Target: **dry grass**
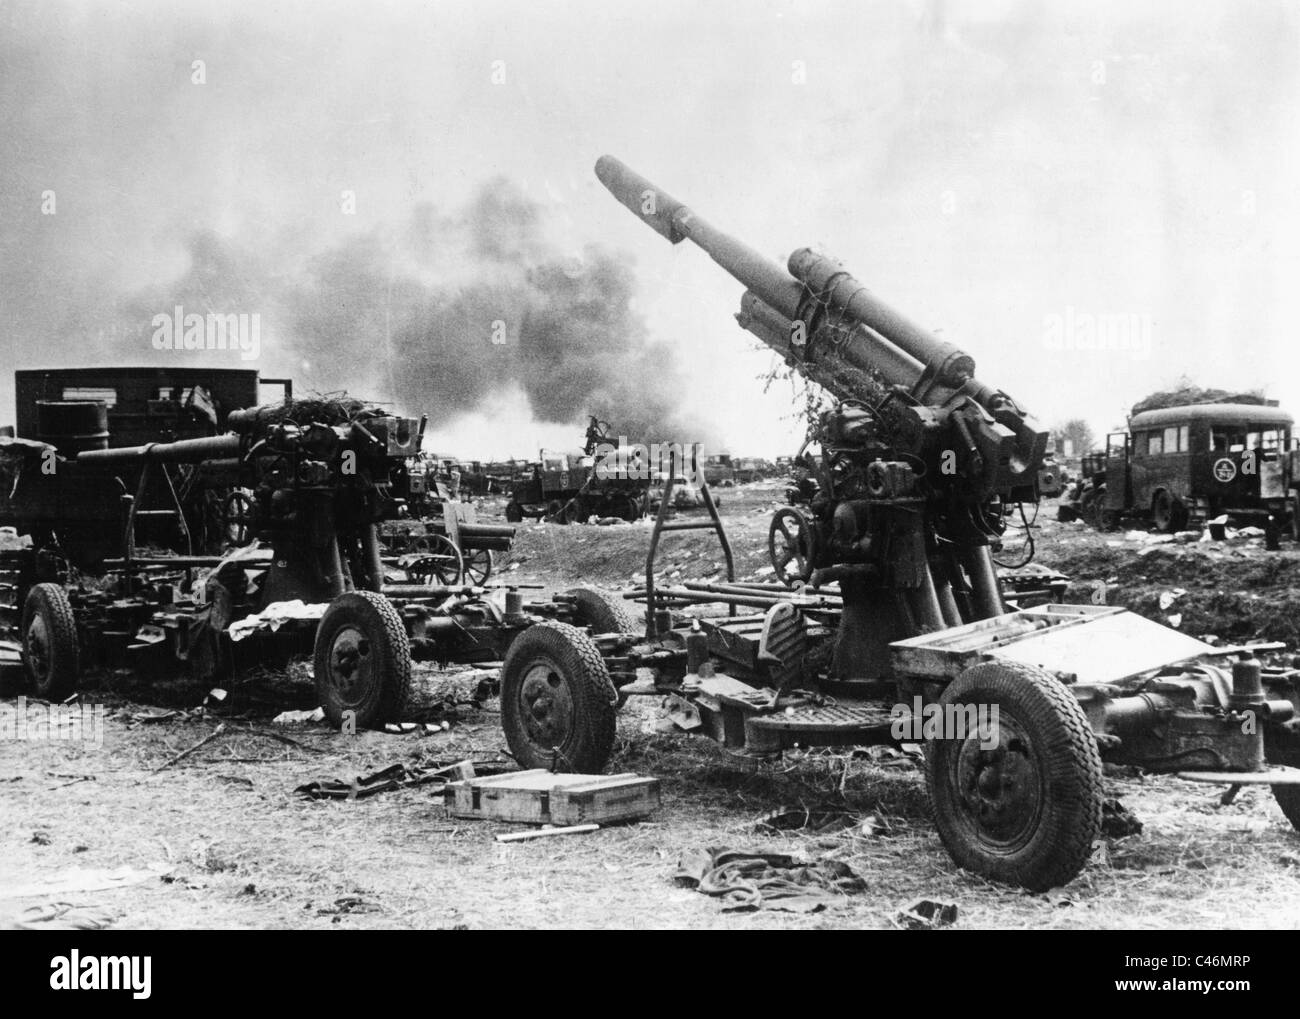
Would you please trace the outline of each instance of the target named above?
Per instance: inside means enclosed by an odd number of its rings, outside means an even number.
[[[1111,778],[1107,784],[1147,823],[1145,833],[1118,841],[1072,885],[1046,895],[1028,895],[957,872],[931,828],[921,774],[909,759],[813,751],[756,767],[703,740],[647,732],[647,703],[627,712],[612,767],[656,775],[663,783],[664,808],[650,820],[582,836],[518,845],[497,845],[493,835],[512,826],[450,819],[429,787],[406,789],[354,802],[309,801],[291,791],[311,778],[364,775],[396,762],[422,764],[466,757],[500,763],[502,744],[493,714],[480,712],[439,735],[345,737],[320,727],[285,730],[300,746],[266,737],[266,723],[230,721],[227,733],[161,773],[154,770],[213,731],[217,720],[199,715],[158,725],[129,722],[139,705],[118,703],[103,744],[0,743],[0,795],[6,810],[0,889],[79,867],[166,864],[171,879],[77,897],[76,905],[106,910],[120,927],[824,927],[885,927],[896,909],[918,897],[953,900],[962,908],[958,927],[1295,927],[1300,916],[1300,842],[1265,791],[1245,790],[1233,806],[1218,807],[1217,790],[1168,779]],[[830,854],[856,868],[871,889],[829,912],[811,915],[724,913],[716,902],[670,882],[678,855],[700,845]],[[851,827],[815,832],[758,831],[758,819],[784,805],[845,808],[856,818]],[[439,676],[425,672],[422,685],[436,688]]]

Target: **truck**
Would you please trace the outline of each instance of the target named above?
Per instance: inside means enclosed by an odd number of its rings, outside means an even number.
[[[1271,540],[1282,534],[1300,538],[1300,456],[1293,439],[1293,417],[1274,403],[1224,403],[1193,404],[1145,410],[1131,416],[1126,431],[1108,433],[1104,452],[1084,459],[1084,478],[1071,508],[1095,526],[1105,529],[1116,527],[1124,517],[1137,519],[1167,533],[1204,526],[1208,522],[1225,516],[1237,524],[1255,524],[1264,528]]]

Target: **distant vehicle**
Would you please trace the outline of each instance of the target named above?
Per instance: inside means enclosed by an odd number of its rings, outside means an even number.
[[[757,458],[747,457],[733,460],[734,479],[737,484],[743,484],[750,483],[764,476],[764,466],[766,462]]]
[[[1073,510],[1095,526],[1111,529],[1125,516],[1147,519],[1161,532],[1175,532],[1226,515],[1237,523],[1250,522],[1299,538],[1300,512],[1297,507],[1297,487],[1300,483],[1300,456],[1293,446],[1293,416],[1271,404],[1197,404],[1144,411],[1131,417],[1128,431],[1108,434],[1105,451],[1085,457]]]
[[[559,453],[542,450],[540,462],[512,483],[510,500],[505,508],[506,519],[514,524],[527,517],[541,518],[564,524],[586,522],[592,517],[617,517],[632,522],[644,516],[649,485],[646,468],[636,454],[628,461],[613,438],[609,424],[592,415],[587,431],[585,449],[576,453]]]
[[[735,471],[732,461],[732,457],[728,454],[718,454],[707,458],[703,466],[703,471],[706,482],[712,487],[729,487],[735,484]]]

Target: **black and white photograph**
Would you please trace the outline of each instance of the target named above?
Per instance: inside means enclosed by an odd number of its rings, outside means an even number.
[[[1283,977],[1243,940],[1177,933],[1300,929],[1300,160],[1300,2],[1216,0],[573,0],[0,0],[0,928],[49,948],[23,976],[41,991],[109,991],[136,1000],[181,977],[185,945],[156,932],[345,930],[358,949],[379,931],[856,931],[917,964],[912,930],[1126,932],[1084,969],[1100,993],[1242,994]]]

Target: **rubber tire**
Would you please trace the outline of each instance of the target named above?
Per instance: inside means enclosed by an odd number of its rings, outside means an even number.
[[[506,504],[504,513],[506,521],[513,524],[522,523],[524,516],[522,508],[516,501],[512,501]]]
[[[990,661],[967,668],[945,690],[938,703],[998,705],[1000,722],[1010,716],[1031,742],[1044,750],[1037,758],[1040,787],[1040,815],[1020,844],[1009,847],[993,845],[981,835],[955,789],[956,754],[964,741],[936,739],[928,741],[926,751],[927,783],[939,836],[960,867],[987,878],[1041,892],[1070,882],[1081,872],[1091,856],[1094,841],[1100,836],[1103,798],[1102,765],[1096,740],[1081,705],[1065,685],[1041,669],[1013,662]]]
[[[634,523],[644,515],[642,502],[631,496],[627,496],[622,500],[616,515],[628,522]]]
[[[1271,789],[1276,800],[1283,813],[1295,829],[1300,831],[1300,786],[1294,785],[1272,785]]]
[[[616,692],[595,642],[583,631],[564,623],[546,620],[523,631],[510,645],[501,670],[501,715],[505,738],[515,759],[525,769],[541,768],[595,774],[602,771],[612,750],[616,731]],[[545,747],[533,741],[525,725],[525,707],[522,701],[524,679],[533,666],[542,662],[551,665],[568,687],[572,702],[572,725],[556,747]]]
[[[381,728],[385,723],[398,721],[409,700],[411,684],[411,657],[409,639],[401,618],[394,607],[381,595],[372,591],[355,590],[336,597],[328,606],[317,629],[314,652],[315,685],[319,701],[331,723],[341,727],[345,710],[354,710],[356,728]],[[331,647],[338,632],[346,627],[355,627],[369,640],[376,665],[376,678],[354,698],[347,698],[330,682],[329,657]]]
[[[1186,507],[1181,500],[1166,490],[1162,490],[1154,498],[1152,508],[1152,520],[1158,530],[1162,533],[1174,533],[1184,528],[1187,524],[1188,514]]]
[[[624,599],[596,588],[578,587],[566,591],[565,595],[575,598],[575,617],[579,624],[588,626],[593,634],[616,633],[638,635],[644,632],[644,627],[630,610]]]
[[[575,497],[564,504],[559,516],[562,523],[572,525],[586,522],[591,513],[586,509],[584,500]]]
[[[29,591],[24,601],[21,630],[24,668],[33,693],[39,698],[53,702],[64,700],[74,692],[79,673],[79,645],[75,617],[65,590],[58,584],[45,582],[34,585]],[[37,615],[43,623],[48,644],[47,653],[50,663],[46,674],[43,678],[35,675],[31,667],[28,646],[28,630]]]

